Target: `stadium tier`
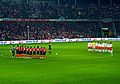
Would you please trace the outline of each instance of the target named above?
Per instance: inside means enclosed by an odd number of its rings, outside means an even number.
[[[100,19],[109,18],[116,19],[120,19],[120,15],[119,17],[120,11],[120,5],[114,4],[112,6],[110,5],[104,5],[98,6],[100,5],[90,4],[89,6],[85,7],[80,7],[80,5],[77,5],[77,6],[66,4],[68,5],[62,5],[47,3],[48,2],[35,3],[35,4],[32,2],[27,3],[19,4],[13,1],[9,2],[0,2],[0,18],[33,18],[52,19],[50,18],[56,19],[57,17],[57,19],[62,17],[63,18],[69,19],[67,18],[76,19]]]
[[[101,37],[101,28],[99,26],[98,22],[0,22],[1,27],[0,34],[0,40],[28,40],[28,36],[29,36],[29,40],[44,40],[55,39],[59,38],[57,39],[70,38],[86,38],[84,37],[88,38],[95,37],[93,38],[97,37]]]

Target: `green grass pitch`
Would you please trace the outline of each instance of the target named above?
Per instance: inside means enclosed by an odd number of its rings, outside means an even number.
[[[87,49],[87,42],[79,42],[75,43],[52,43],[52,53],[50,56],[47,52],[47,58],[46,60],[32,59],[12,59],[11,56],[10,50],[12,46],[13,45],[0,45],[0,84],[120,84],[120,42],[113,42],[113,47],[114,51],[113,55],[108,53],[100,53],[88,52]],[[35,46],[39,45],[40,46],[45,46],[48,50],[48,44],[27,44],[30,46]],[[55,54],[58,53],[57,55]]]

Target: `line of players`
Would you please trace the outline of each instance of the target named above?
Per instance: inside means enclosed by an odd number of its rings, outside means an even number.
[[[98,52],[102,52],[105,53],[103,52],[113,53],[113,47],[111,46],[113,46],[112,43],[113,42],[108,43],[104,42],[88,42],[88,51]]]
[[[25,46],[19,46],[19,44],[16,48],[16,54],[20,54],[33,55],[46,55],[46,48],[45,47],[41,47],[41,49],[39,46],[35,47],[35,45],[33,48],[28,46],[27,47]]]

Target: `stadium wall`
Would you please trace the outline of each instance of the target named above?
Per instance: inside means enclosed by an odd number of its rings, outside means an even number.
[[[59,39],[45,40],[26,40],[12,41],[0,41],[0,45],[13,44],[25,44],[38,43],[45,43],[58,42],[79,42],[92,41],[102,41],[100,40],[107,41],[120,41],[120,38],[82,38],[70,39],[66,38],[64,39]]]

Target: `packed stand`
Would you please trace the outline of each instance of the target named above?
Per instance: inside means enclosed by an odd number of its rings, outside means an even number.
[[[26,39],[32,40],[36,39],[37,40],[53,39],[57,38],[61,39],[66,38],[81,38],[88,37],[86,38],[91,37],[101,37],[102,34],[101,33],[100,27],[98,23],[99,22],[26,22],[28,23],[22,22],[0,22],[1,27],[0,34],[0,40],[28,40]]]
[[[72,6],[67,4],[65,5],[59,5],[52,3],[46,3],[48,2],[42,3],[44,2],[35,3],[29,2],[31,3],[18,4],[15,2],[13,1],[8,3],[6,2],[0,2],[0,18],[33,18],[50,19],[58,19],[62,17],[68,19],[100,19],[109,18],[116,19],[120,19],[120,5],[113,4],[112,6],[108,5],[103,5],[99,6],[94,4],[88,5],[90,6],[83,8],[85,7],[81,7],[78,5],[76,6],[72,5]]]

